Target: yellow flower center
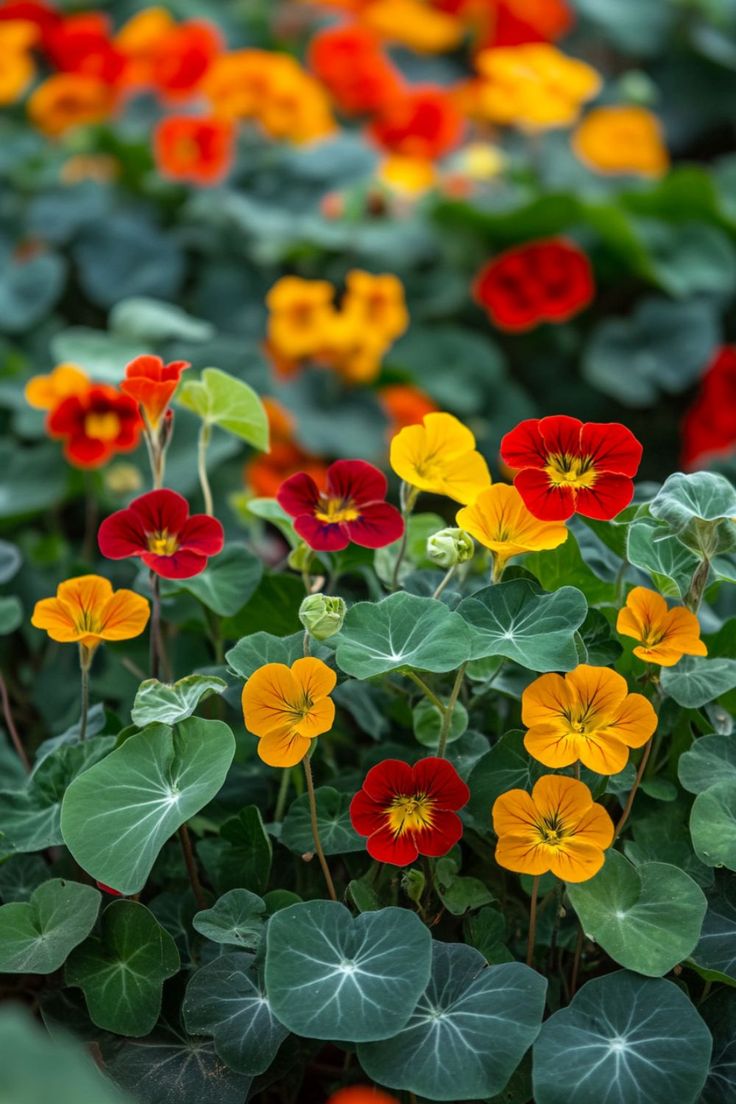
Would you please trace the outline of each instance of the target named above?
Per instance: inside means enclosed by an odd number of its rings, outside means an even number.
[[[346,501],[342,499],[328,498],[322,497],[319,508],[314,515],[318,520],[330,524],[336,524],[358,520],[360,513],[351,500]]]
[[[167,556],[173,555],[178,550],[179,544],[177,536],[169,534],[167,530],[156,532],[147,535],[148,550],[156,555]]]
[[[556,815],[552,817],[546,817],[536,822],[536,827],[539,834],[539,843],[555,848],[561,845],[566,836],[571,834],[559,817],[560,816]]]
[[[434,809],[436,802],[423,793],[411,795],[401,795],[394,798],[391,804],[386,810],[390,827],[395,836],[401,836],[408,832],[419,831],[432,827]]]
[[[116,439],[120,432],[121,426],[119,417],[113,411],[103,413],[90,413],[85,418],[85,435],[89,438],[105,441],[111,441]]]
[[[597,473],[591,457],[568,456],[567,454],[550,454],[547,458],[548,462],[545,468],[553,487],[566,487],[570,489],[579,489],[590,488],[596,483]]]

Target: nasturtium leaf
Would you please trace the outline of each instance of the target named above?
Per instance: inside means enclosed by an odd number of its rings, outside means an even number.
[[[253,805],[243,808],[238,815],[225,821],[220,830],[220,839],[209,838],[201,841],[197,850],[219,893],[236,888],[246,888],[255,894],[263,895],[268,885],[272,859],[272,844],[263,824],[259,809]]]
[[[580,629],[580,636],[585,647],[588,664],[599,666],[613,665],[623,652],[622,646],[616,638],[610,625],[603,613],[597,609],[591,607]]]
[[[483,1099],[502,1090],[540,1031],[547,983],[539,974],[518,962],[488,967],[482,954],[467,945],[434,941],[431,979],[405,1027],[390,1039],[359,1044],[358,1055],[362,1068],[374,1080],[393,1089],[404,1090],[432,1100],[450,1101]]]
[[[211,323],[194,317],[175,304],[152,298],[138,296],[116,302],[109,314],[108,325],[112,332],[129,339],[151,344],[176,340],[197,342],[208,341],[216,335]]]
[[[696,796],[691,812],[690,821],[690,830],[694,849],[698,858],[708,866],[724,866],[731,870],[736,870],[736,780],[724,778]]]
[[[324,786],[315,791],[320,842],[326,856],[365,850],[365,838],[358,835],[352,827],[349,810],[352,795],[339,792],[332,787]],[[291,805],[282,825],[280,842],[290,850],[298,854],[313,852],[315,847],[311,824],[308,794],[302,794]]]
[[[496,799],[508,790],[517,788],[530,790],[534,783],[546,772],[545,768],[530,756],[524,747],[522,731],[511,731],[502,736],[474,767],[468,779],[471,795],[467,809],[481,829],[491,829],[491,809]]]
[[[662,669],[661,676],[662,690],[678,704],[686,708],[699,708],[713,701],[736,687],[736,660],[720,657],[713,658],[685,656],[675,667]]]
[[[164,232],[151,216],[149,210],[140,206],[135,209],[115,212],[85,227],[78,236],[72,248],[77,278],[86,296],[97,306],[108,309],[124,299],[137,296],[161,298],[167,300],[176,298],[184,276],[185,266],[184,252],[176,235]]]
[[[0,898],[5,903],[29,900],[34,890],[48,879],[50,871],[48,865],[42,856],[38,854],[17,854],[0,863]]]
[[[131,717],[134,724],[141,728],[152,722],[159,722],[172,725],[191,716],[195,712],[200,701],[214,694],[221,694],[227,687],[227,682],[215,676],[192,674],[178,680],[173,684],[163,683],[156,679],[147,679],[139,686],[131,712]]]
[[[58,447],[55,442],[40,444],[32,448],[20,448],[18,443],[8,439],[0,442],[0,470],[4,474],[0,486],[0,518],[11,518],[20,515],[27,515],[47,510],[64,498],[67,479],[66,466],[58,463]]]
[[[645,517],[634,520],[629,527],[627,541],[627,557],[630,563],[649,573],[657,589],[667,597],[681,598],[686,594],[699,561],[698,557],[673,534],[668,525],[651,518]]]
[[[649,506],[652,516],[667,522],[675,532],[683,532],[696,520],[711,521],[728,520],[736,517],[736,489],[727,478],[717,473],[708,471],[699,471],[689,474],[678,472],[669,476]]]
[[[241,952],[232,952],[221,955],[197,971],[189,982],[182,1009],[187,1030],[193,1034],[213,1036],[216,1053],[234,1071],[253,1076],[263,1073],[269,1067],[281,1044],[290,1033],[275,1017],[257,970],[253,955]]]
[[[11,902],[0,906],[0,973],[48,974],[58,969],[64,962],[71,951],[88,936],[96,920],[101,898],[100,893],[93,887],[71,881],[51,879],[34,890],[28,901]]]
[[[712,994],[708,998],[699,1008],[700,1013],[711,1032],[714,1044],[708,1077],[698,1104],[733,1104],[736,1099],[736,992],[732,989],[723,989]]]
[[[438,708],[426,698],[422,698],[414,708],[412,718],[414,734],[418,742],[428,748],[437,750],[443,722],[443,718]],[[461,738],[468,725],[468,713],[462,702],[457,701],[454,708],[447,737],[447,744],[453,743]]]
[[[698,941],[706,908],[706,900],[701,888],[683,871],[666,863],[646,862],[635,867],[620,853],[610,850],[602,869],[589,881],[567,886],[567,893],[587,936],[599,944],[615,962],[638,973],[653,977],[663,976],[691,953]]]
[[[94,878],[129,896],[141,890],[163,845],[186,821],[207,804],[222,787],[236,747],[232,731],[222,722],[191,717],[172,728],[157,723],[132,736],[104,760],[77,778],[68,788],[63,802],[61,821],[64,841],[81,867]]]
[[[83,326],[75,326],[62,330],[51,339],[51,355],[56,362],[67,362],[76,364],[95,380],[117,384],[123,376],[125,365],[146,350],[141,348],[141,341],[123,337],[104,330],[90,328]]]
[[[490,906],[486,906],[467,916],[464,922],[463,929],[466,942],[480,952],[489,964],[498,964],[514,961],[514,957],[506,946],[506,921],[503,913],[496,908]]]
[[[587,613],[587,603],[582,593],[574,587],[563,587],[551,594],[546,594],[529,580],[518,579],[481,589],[461,602],[457,612],[466,622],[470,631],[471,659],[500,655],[512,660],[533,671],[568,671],[579,663],[573,634],[582,625]]]
[[[247,679],[260,667],[268,663],[280,663],[290,666],[304,655],[304,633],[301,632],[282,637],[261,631],[244,637],[225,653],[225,659],[231,670],[242,678]],[[310,653],[317,658],[327,659],[332,654],[331,650],[312,640]]]
[[[102,913],[99,937],[95,934],[74,951],[67,962],[65,970],[67,985],[82,988],[91,1020],[100,1028],[131,1037],[146,1036],[156,1024],[161,1008],[163,982],[179,970],[180,960],[173,938],[157,921],[148,908],[136,901],[114,900]]]
[[[695,964],[708,975],[719,980],[725,980],[730,984],[736,983],[736,886],[733,879],[724,873],[717,876],[715,884],[707,893],[707,910],[702,927],[700,939],[690,957]]]
[[[197,913],[194,917],[192,923],[196,931],[215,943],[234,945],[246,951],[255,951],[263,935],[266,906],[261,897],[244,889],[233,889],[221,896],[211,908]]]
[[[533,1085],[536,1104],[638,1104],[696,1104],[707,1075],[712,1047],[711,1035],[688,997],[674,983],[662,979],[642,978],[623,970],[586,982],[567,1007],[553,1014],[543,1025],[533,1051]]]
[[[50,252],[43,248],[33,251],[25,256],[9,252],[4,244],[0,249],[2,261],[0,271],[0,327],[5,334],[16,334],[24,332],[46,317],[63,292],[67,269],[66,261],[59,254]]]
[[[346,906],[330,901],[313,901],[292,906],[276,913],[268,924],[265,975],[267,993],[275,1016],[294,1033],[310,1038],[357,1042],[390,1038],[403,1028],[429,980],[432,942],[429,930],[412,911],[391,907],[363,913],[353,919]]]
[[[389,596],[377,603],[359,602],[348,610],[342,630],[334,639],[337,645],[336,662],[340,669],[358,679],[365,679],[404,668],[410,668],[439,673],[456,669],[470,657],[470,632],[463,619],[440,601],[400,592]]]
[[[263,562],[243,545],[229,542],[220,554],[210,559],[205,569],[196,576],[176,582],[175,589],[186,590],[219,616],[226,617],[234,616],[247,604],[259,585],[263,571]]]
[[[654,806],[649,813],[637,815],[631,822],[631,836],[625,839],[623,849],[626,856],[637,866],[648,862],[665,863],[678,867],[687,873],[703,888],[712,886],[714,878],[713,869],[708,867],[697,858],[693,850],[688,822],[691,804],[683,800],[664,805],[660,803]],[[627,793],[631,788],[631,781],[619,793]]]
[[[24,617],[23,608],[19,599],[15,596],[0,596],[0,636],[9,634],[13,632],[23,623]]]
[[[21,565],[22,559],[21,553],[15,545],[5,540],[0,540],[0,585],[4,584],[14,577]]]
[[[259,396],[248,384],[216,368],[204,368],[199,380],[186,380],[181,386],[177,396],[177,401],[200,416],[207,425],[216,425],[240,438],[258,449],[267,450],[269,446],[269,427],[267,414]]]
[[[483,907],[496,899],[485,883],[475,877],[458,875],[458,864],[448,855],[436,861],[435,878],[438,896],[446,910],[452,915],[461,916],[470,910]]]
[[[678,761],[678,775],[680,783],[689,793],[698,794],[704,792],[717,782],[721,782],[728,779],[736,782],[736,742],[731,735],[711,734],[696,739],[688,750],[681,754]]]

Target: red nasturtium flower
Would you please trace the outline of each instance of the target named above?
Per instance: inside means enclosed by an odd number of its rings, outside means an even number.
[[[91,385],[87,389],[70,395],[51,410],[47,420],[47,430],[52,437],[64,440],[64,453],[69,462],[80,468],[96,468],[105,463],[116,453],[133,451],[138,445],[142,424],[137,405],[130,397],[107,385]]]
[[[109,85],[115,84],[126,64],[124,56],[115,46],[112,40],[110,19],[104,13],[91,11],[66,16],[47,36],[46,51],[54,66],[62,72],[71,72],[95,78]]]
[[[384,760],[369,771],[360,790],[352,800],[350,808],[351,822],[356,832],[367,837],[367,851],[374,859],[401,867],[414,862],[419,854],[436,857],[446,854],[461,838],[463,829],[457,813],[469,800],[470,791],[448,760],[428,756],[412,766],[400,760]]]
[[[146,419],[152,428],[156,428],[168,406],[179,383],[182,372],[191,366],[187,361],[174,361],[166,365],[161,357],[150,355],[141,355],[126,365],[126,376],[120,386],[122,391],[135,400],[143,410]]]
[[[231,168],[234,156],[235,128],[229,120],[191,116],[171,116],[159,122],[154,133],[154,151],[157,167],[163,176],[204,186],[210,186],[221,182]]]
[[[222,49],[222,39],[216,25],[204,20],[191,20],[172,27],[153,48],[150,58],[150,78],[154,87],[165,100],[174,102],[186,100],[196,92],[201,82]]]
[[[329,92],[339,108],[349,114],[372,113],[379,110],[397,94],[400,88],[401,78],[381,49],[379,38],[368,28],[354,24],[325,28],[312,39],[309,50],[310,67]]]
[[[464,129],[464,120],[448,91],[440,86],[427,85],[414,87],[394,96],[372,122],[369,128],[369,135],[377,145],[388,152],[405,157],[436,160],[450,152],[461,140]]]
[[[362,460],[338,460],[327,469],[324,491],[320,490],[312,478],[305,471],[292,476],[281,485],[277,494],[278,503],[293,518],[295,532],[315,551],[340,551],[352,542],[366,548],[381,548],[402,537],[404,524],[399,511],[385,501],[387,482],[384,474],[372,465]]]
[[[361,1085],[340,1089],[329,1097],[326,1104],[399,1104],[398,1098],[373,1087]]]
[[[692,405],[686,413],[682,426],[682,462],[689,470],[716,457],[730,454],[736,450],[736,346],[726,346],[719,350],[707,368],[701,382],[700,389]]]
[[[473,296],[498,328],[512,332],[519,332],[531,329],[543,322],[560,323],[569,319],[585,308],[593,299],[595,288],[591,266],[586,255],[570,241],[555,238],[525,244],[512,248],[489,261],[478,274],[473,285]]]
[[[223,527],[218,520],[206,514],[189,515],[189,505],[184,497],[170,489],[158,489],[138,497],[128,507],[111,515],[102,522],[98,534],[98,542],[101,553],[112,560],[138,557],[154,573],[165,578],[184,579],[198,575],[207,565],[208,558],[217,554],[222,550],[224,539]]]
[[[517,472],[513,482],[531,513],[545,521],[565,520],[576,513],[599,520],[610,520],[629,504],[633,496],[633,478],[638,470],[642,454],[642,446],[627,427],[617,423],[585,423],[564,414],[523,421],[501,440],[501,459]]]

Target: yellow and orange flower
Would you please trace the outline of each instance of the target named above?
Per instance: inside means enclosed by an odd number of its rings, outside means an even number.
[[[465,30],[462,22],[445,12],[433,8],[421,0],[373,0],[363,14],[363,22],[384,39],[421,53],[442,53],[453,49],[460,43]]]
[[[495,857],[500,867],[536,877],[550,872],[566,882],[577,883],[590,879],[601,869],[605,860],[604,852],[614,840],[614,824],[603,806],[594,802],[590,790],[582,781],[560,775],[544,775],[534,786],[531,794],[518,788],[504,793],[495,802],[492,810],[494,829],[499,837]]]
[[[50,137],[59,137],[74,127],[102,122],[110,115],[116,106],[117,98],[115,89],[107,83],[94,77],[71,72],[60,72],[49,77],[34,90],[28,102],[28,111],[30,119],[39,130]]]
[[[471,506],[466,506],[456,514],[457,524],[472,535],[478,542],[494,553],[494,577],[499,578],[508,560],[523,553],[553,549],[564,543],[568,536],[568,531],[564,523],[543,521],[531,514],[515,487],[504,484],[494,484],[482,492]]]
[[[579,124],[573,135],[572,144],[575,154],[592,170],[606,174],[636,174],[649,177],[663,176],[669,168],[669,158],[660,122],[654,114],[643,107],[631,105],[627,106],[604,106],[592,109]]]
[[[52,410],[68,397],[86,392],[91,385],[89,378],[80,368],[70,362],[57,365],[49,374],[36,376],[29,380],[25,387],[25,397],[29,405],[37,409],[48,411]]]
[[[30,51],[35,44],[39,36],[37,28],[30,22],[19,19],[0,22],[0,106],[11,104],[18,100],[32,80],[35,72],[35,65]]]
[[[625,606],[619,611],[616,624],[617,633],[635,638],[639,643],[633,650],[635,656],[647,662],[669,667],[674,666],[684,655],[707,656],[707,648],[700,638],[700,625],[696,615],[682,606],[669,609],[664,598],[655,591],[642,587],[635,587],[628,595]]]
[[[391,468],[402,480],[417,490],[447,496],[465,505],[475,501],[479,494],[492,483],[486,462],[475,448],[476,443],[472,432],[453,416],[446,412],[426,414],[421,425],[407,426],[391,440],[390,453]]]
[[[40,600],[36,603],[31,622],[35,627],[45,630],[52,639],[58,642],[78,643],[90,653],[103,641],[113,642],[131,639],[140,635],[146,627],[150,612],[148,600],[128,589],[114,591],[108,579],[97,575],[85,575],[70,579],[58,585],[56,596]]]
[[[270,344],[284,357],[296,360],[313,355],[315,351],[327,343],[334,314],[333,298],[334,288],[330,282],[322,280],[307,280],[294,276],[286,276],[279,279],[266,296],[266,303],[269,309],[268,338]]]
[[[544,674],[529,685],[522,694],[522,722],[528,728],[523,742],[528,753],[546,766],[554,769],[567,767],[578,761],[596,773],[608,775],[619,773],[628,763],[629,749],[645,746],[657,727],[657,716],[649,700],[639,693],[629,693],[625,678],[610,668],[581,664],[563,677],[554,673]]]
[[[241,695],[245,725],[250,732],[259,737],[258,754],[263,761],[274,767],[290,767],[299,763],[308,752],[313,739],[329,730],[334,722],[335,707],[330,695],[336,684],[336,673],[319,659],[308,657],[294,661],[290,668],[282,663],[269,663],[257,669],[245,684]]]
[[[342,312],[360,328],[373,332],[377,331],[386,343],[390,343],[405,331],[409,323],[409,316],[405,300],[403,283],[394,274],[382,274],[376,275],[357,269],[349,272],[346,277],[346,292],[342,302]]]

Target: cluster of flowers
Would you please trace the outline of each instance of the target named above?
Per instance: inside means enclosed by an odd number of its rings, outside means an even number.
[[[338,309],[334,302],[335,288],[325,280],[307,280],[294,276],[283,277],[271,288],[266,300],[269,311],[267,347],[279,375],[291,375],[305,361],[329,367],[350,383],[370,383],[379,373],[383,356],[391,344],[406,330],[409,320],[401,281],[392,274],[374,275],[360,270],[353,270],[346,275],[346,290]]]

